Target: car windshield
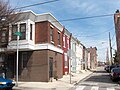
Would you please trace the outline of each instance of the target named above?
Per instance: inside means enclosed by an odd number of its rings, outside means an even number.
[[[4,78],[4,73],[0,73],[0,78]]]

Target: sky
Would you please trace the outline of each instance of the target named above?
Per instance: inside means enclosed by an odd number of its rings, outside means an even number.
[[[79,40],[86,48],[93,47],[97,47],[98,60],[103,61],[107,60],[106,59],[106,55],[107,47],[109,50],[109,33],[110,31],[112,49],[113,47],[112,53],[114,53],[114,49],[116,49],[116,39],[114,23],[114,15],[110,15],[112,16],[102,17],[96,17],[92,18],[80,19],[68,21],[61,21],[60,23],[71,32],[73,36]],[[31,10],[37,14],[48,13],[48,12],[52,14],[58,21],[63,20],[78,18],[90,17],[94,16],[98,16],[105,15],[114,14],[117,9],[120,9],[120,0],[58,0],[58,1],[35,6],[27,8],[21,9],[21,11],[30,10]],[[50,1],[52,0],[8,0],[10,1],[10,5],[14,8],[16,7],[20,7],[24,6],[38,3],[43,2]]]

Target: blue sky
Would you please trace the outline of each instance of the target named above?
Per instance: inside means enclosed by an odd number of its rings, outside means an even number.
[[[110,14],[114,14],[117,9],[120,9],[120,0],[60,0],[55,2],[54,2],[36,6],[23,9],[21,10],[32,10],[36,13],[38,14],[45,13],[49,12],[52,13],[57,20],[61,20],[75,18],[79,18],[93,16]],[[64,26],[77,38],[87,47],[93,46],[92,47],[96,46],[98,50],[98,59],[102,61],[104,61],[106,57],[106,51],[109,46],[108,38],[109,32],[111,33],[112,43],[113,48],[117,49],[116,48],[116,42],[114,26],[114,17],[112,16],[108,16],[110,17],[93,18],[89,19],[78,19],[80,20],[62,22],[60,23]],[[19,7],[24,6],[41,2],[49,1],[51,0],[9,0],[11,5],[14,7]],[[114,51],[113,52],[114,54]]]

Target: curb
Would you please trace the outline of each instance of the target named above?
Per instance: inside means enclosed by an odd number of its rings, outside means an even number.
[[[74,90],[79,83],[83,81],[87,78],[88,78],[95,72],[97,71],[91,71],[91,73],[83,78],[83,79],[77,81],[74,85],[75,86],[69,89],[70,90]]]
[[[33,87],[16,87],[11,90],[56,90],[56,88],[39,88],[35,87],[37,88]]]
[[[75,87],[77,85],[84,80],[93,74],[95,71],[93,71],[88,75],[86,76],[82,79],[77,81],[74,85]]]
[[[57,88],[52,87],[54,88],[44,88],[40,87],[40,88],[35,87],[37,88],[31,87],[23,87],[19,86],[21,87],[13,87],[13,90],[57,90]],[[93,71],[89,70],[89,74],[85,75],[86,76],[82,78],[77,80],[76,82],[72,83],[72,87],[68,87],[70,88],[67,90],[73,90],[79,83],[88,78],[96,71]],[[86,73],[87,73],[87,72],[86,71]]]

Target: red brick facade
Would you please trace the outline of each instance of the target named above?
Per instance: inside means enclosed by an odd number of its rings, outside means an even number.
[[[90,51],[90,67],[91,69],[95,69],[97,66],[97,48],[95,47],[91,47],[89,48],[88,49],[89,53]]]
[[[35,23],[35,44],[43,43],[47,43],[51,41],[49,41],[49,35],[48,37],[49,33],[49,25],[48,27],[49,22],[45,21],[43,22],[39,22]]]
[[[35,25],[35,42],[36,44],[41,43],[51,43],[50,38],[50,29],[52,25],[53,29],[53,39],[54,45],[52,42],[53,45],[57,47],[62,48],[62,39],[63,41],[62,36],[62,32],[61,32],[53,25],[49,22],[47,21],[43,21],[45,22],[37,22]],[[58,32],[60,32],[60,46],[58,46],[58,41],[57,36],[58,38]]]
[[[54,77],[57,73],[58,78],[62,78],[62,57],[61,59],[62,55],[61,54],[48,50],[41,50],[37,51],[27,52],[30,56],[29,55],[28,61],[26,65],[26,69],[25,67],[20,73],[20,80],[25,81],[39,81],[48,82],[50,80],[49,73],[50,68],[49,67],[49,61],[52,57],[53,63],[52,62],[53,66],[53,79]],[[20,66],[19,67],[20,69]],[[21,68],[22,70],[22,67]]]
[[[120,13],[118,11],[116,14],[115,12],[114,19],[115,26],[116,38],[117,50],[117,57],[119,65],[120,63]]]

